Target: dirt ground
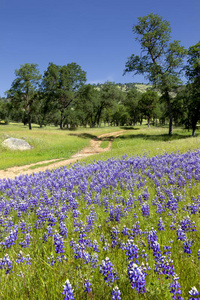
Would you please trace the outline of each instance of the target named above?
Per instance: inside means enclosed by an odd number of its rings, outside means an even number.
[[[12,179],[19,175],[30,174],[40,172],[42,172],[48,169],[50,170],[53,169],[57,168],[76,162],[76,161],[89,156],[103,152],[109,151],[111,148],[112,143],[115,137],[117,137],[124,133],[125,130],[121,130],[123,131],[113,132],[108,134],[104,134],[99,136],[94,140],[95,139],[90,140],[90,146],[87,147],[83,149],[79,152],[75,154],[69,159],[60,161],[60,159],[57,159],[49,160],[22,166],[17,166],[9,168],[5,170],[0,170],[0,179],[6,178],[10,178]],[[107,148],[101,148],[100,145],[103,140],[110,137],[109,144]],[[50,163],[49,165],[45,166],[41,166],[39,165],[44,164],[46,163]],[[31,169],[29,168],[34,166],[38,166],[37,168]]]

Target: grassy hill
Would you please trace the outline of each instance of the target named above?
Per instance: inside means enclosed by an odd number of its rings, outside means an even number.
[[[131,89],[134,88],[138,90],[138,91],[142,93],[146,92],[146,90],[150,89],[152,86],[150,84],[138,83],[124,83],[126,84],[119,83],[114,84],[121,90],[125,92],[126,92]],[[103,88],[104,84],[99,84],[101,83],[97,84],[96,85],[97,89],[100,90]]]

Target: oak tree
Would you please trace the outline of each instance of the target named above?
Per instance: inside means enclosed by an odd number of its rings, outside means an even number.
[[[9,91],[7,91],[7,94],[10,99],[15,106],[22,106],[26,113],[28,118],[29,129],[31,130],[32,128],[31,123],[31,119],[33,104],[34,104],[35,94],[37,91],[39,87],[41,76],[38,69],[38,65],[37,64],[25,63],[25,64],[21,66],[18,70],[15,70],[16,79],[13,82]]]
[[[183,59],[187,52],[185,48],[177,40],[170,42],[171,37],[170,33],[171,33],[170,23],[162,18],[160,15],[152,13],[146,16],[138,18],[138,24],[133,26],[133,33],[136,34],[136,40],[140,43],[141,49],[140,55],[131,54],[125,66],[124,74],[128,72],[134,72],[134,74],[140,74],[145,75],[150,82],[159,89],[168,107],[169,123],[169,135],[172,135],[172,119],[173,121],[170,92],[174,87],[181,83],[180,76],[180,69],[183,63]]]

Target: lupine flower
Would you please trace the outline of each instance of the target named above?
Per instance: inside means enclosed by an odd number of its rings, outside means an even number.
[[[13,229],[12,231],[11,229],[9,236],[5,238],[5,241],[0,243],[2,244],[3,247],[3,249],[8,248],[9,248],[14,245],[15,245],[15,243],[18,237],[18,229],[17,224]]]
[[[172,260],[163,255],[158,259],[156,260],[154,272],[160,275],[164,274],[165,276],[166,274],[166,279],[171,278],[173,276],[175,276],[175,272]]]
[[[184,253],[191,254],[191,245],[192,245],[191,241],[187,240],[186,240],[183,245],[184,245]]]
[[[19,243],[23,249],[24,248],[29,247],[31,238],[32,238],[30,234],[28,233],[27,233],[24,239],[25,240]]]
[[[170,285],[170,293],[172,293],[173,294],[172,299],[174,300],[178,299],[176,300],[182,300],[184,299],[180,296],[181,294],[180,286],[178,282],[179,278],[178,276],[174,275],[173,280],[173,281]]]
[[[67,238],[68,231],[64,222],[60,222],[59,233],[63,238]]]
[[[120,233],[118,229],[118,227],[112,227],[111,234],[111,247],[113,247],[117,246],[118,243],[117,238],[118,234]]]
[[[0,269],[4,269],[3,268],[6,270],[6,274],[8,274],[12,273],[12,270],[13,266],[12,262],[9,257],[8,254],[5,254],[5,257],[2,259],[0,259]]]
[[[159,243],[157,241],[154,241],[153,245],[152,243],[153,255],[154,256],[156,261],[161,257],[161,252]]]
[[[189,292],[189,293],[192,297],[189,298],[189,300],[194,300],[197,299],[195,300],[199,299],[200,299],[200,298],[196,298],[197,295],[198,297],[199,293],[196,287],[194,287],[196,286],[192,287],[190,291]]]
[[[189,232],[196,231],[196,226],[194,222],[191,222],[191,220],[189,216],[188,216],[180,222],[182,230],[185,232]]]
[[[54,260],[54,255],[52,254],[51,256],[46,259],[48,259],[48,263],[50,266],[54,266],[54,265],[56,262],[55,258]]]
[[[149,217],[150,216],[149,205],[148,203],[144,203],[142,206],[142,213],[143,217]]]
[[[111,293],[112,297],[112,300],[121,300],[121,296],[120,298],[121,293],[118,287],[119,286],[115,286],[112,291]]]
[[[138,251],[139,253],[137,245],[135,245],[133,240],[128,240],[124,247],[124,248],[126,251],[127,259],[132,261],[136,261],[134,262],[138,263],[138,257],[139,259]]]
[[[165,229],[164,222],[163,224],[162,218],[159,218],[158,227],[159,232],[160,231],[164,231]]]
[[[136,237],[142,234],[142,230],[140,228],[140,224],[138,220],[132,227],[131,230],[131,235],[134,237]]]
[[[85,279],[84,285],[85,289],[84,292],[90,293],[88,292],[92,291],[91,287],[91,283],[89,279]]]
[[[74,289],[73,291],[72,286],[70,283],[68,279],[67,279],[64,285],[63,286],[63,293],[62,293],[65,297],[64,296],[63,300],[71,300],[75,299],[73,293]]]
[[[106,259],[101,262],[100,268],[100,272],[104,277],[104,279],[107,283],[109,285],[115,281],[113,280],[117,280],[118,278],[114,271],[113,270],[113,265],[111,261],[110,261],[108,257],[106,257]]]
[[[149,247],[147,248],[152,249],[154,242],[156,242],[158,239],[157,235],[157,231],[152,229],[148,234],[147,236],[148,242]]]
[[[136,264],[132,262],[130,262],[128,266],[128,276],[131,283],[131,288],[134,289],[134,287],[139,295],[139,293],[141,294],[146,293],[146,290],[145,285],[146,287],[145,274],[143,272],[142,267],[141,267]]]
[[[54,236],[54,245],[56,246],[55,251],[57,253],[64,253],[64,244],[62,236],[57,233],[55,233]]]
[[[177,231],[177,240],[185,241],[187,239],[186,235],[182,229],[181,226],[178,226]]]
[[[99,264],[98,261],[98,255],[99,254],[95,253],[91,256],[91,268],[97,268]]]
[[[18,258],[16,260],[17,264],[18,263],[22,262],[23,264],[24,260],[23,253],[22,251],[19,251]]]

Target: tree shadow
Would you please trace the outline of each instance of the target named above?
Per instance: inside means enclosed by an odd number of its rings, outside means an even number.
[[[92,139],[96,141],[112,141],[114,138],[114,136],[105,137],[101,137],[99,138],[96,136],[88,133],[84,133],[76,134],[71,133],[71,134],[68,135],[70,136],[74,136],[85,139]]]
[[[140,128],[136,128],[132,126],[120,126],[120,129],[127,130],[140,130]]]
[[[192,136],[186,135],[174,134],[171,136],[167,134],[153,135],[141,134],[137,134],[135,135],[123,135],[119,137],[121,139],[119,140],[134,139],[139,139],[137,138],[144,140],[161,141],[167,142],[168,141],[180,140],[189,138]]]
[[[85,139],[93,139],[97,141],[101,139],[96,138],[98,137],[97,136],[87,133],[82,133],[78,134],[70,133],[69,136],[74,136]]]

